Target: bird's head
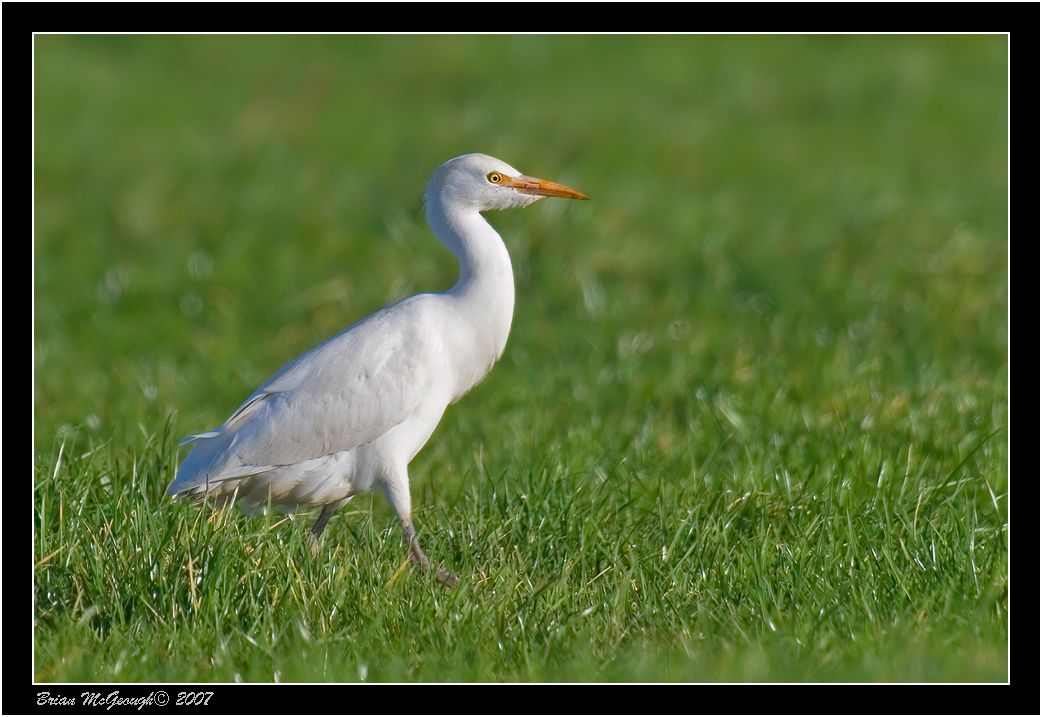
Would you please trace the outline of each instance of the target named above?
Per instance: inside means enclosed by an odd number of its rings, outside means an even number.
[[[545,180],[527,176],[500,160],[487,155],[474,153],[460,156],[446,162],[436,169],[429,183],[425,198],[428,203],[437,202],[443,206],[484,211],[524,207],[547,196],[584,200],[588,198],[585,194],[568,186]]]

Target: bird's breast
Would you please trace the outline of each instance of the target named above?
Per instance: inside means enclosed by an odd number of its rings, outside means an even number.
[[[455,386],[451,402],[455,402],[472,389],[487,376],[504,352],[510,330],[511,314],[501,310],[497,312],[494,307],[487,307],[486,311],[473,313],[467,312],[454,320],[455,328],[450,339],[453,344],[449,353],[453,358],[451,363],[455,377]]]

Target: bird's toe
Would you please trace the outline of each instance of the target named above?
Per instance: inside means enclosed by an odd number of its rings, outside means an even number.
[[[428,557],[422,552],[415,548],[410,555],[410,562],[418,569],[423,572],[425,572],[430,568]]]

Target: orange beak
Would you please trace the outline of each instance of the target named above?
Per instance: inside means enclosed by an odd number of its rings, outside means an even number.
[[[517,177],[504,177],[502,185],[515,188],[519,192],[527,194],[582,200],[589,200],[588,196],[581,192],[565,185],[541,179],[525,176]]]

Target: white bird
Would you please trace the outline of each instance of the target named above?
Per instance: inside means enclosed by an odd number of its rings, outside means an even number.
[[[482,380],[503,353],[512,321],[515,293],[510,256],[501,238],[480,212],[527,206],[546,196],[588,200],[586,195],[565,185],[526,176],[504,162],[484,154],[467,154],[447,161],[435,170],[425,193],[426,218],[436,237],[458,258],[460,269],[458,280],[447,292],[417,294],[381,309],[283,366],[251,395],[219,428],[183,439],[192,445],[166,494],[214,498],[221,504],[239,499],[249,508],[270,504],[288,511],[321,506],[322,510],[308,537],[317,556],[319,538],[330,516],[355,494],[379,487],[398,517],[408,543],[411,563],[425,572],[430,567],[412,524],[408,465],[432,435],[445,410]],[[452,574],[439,569],[437,579],[450,587],[458,582]]]

